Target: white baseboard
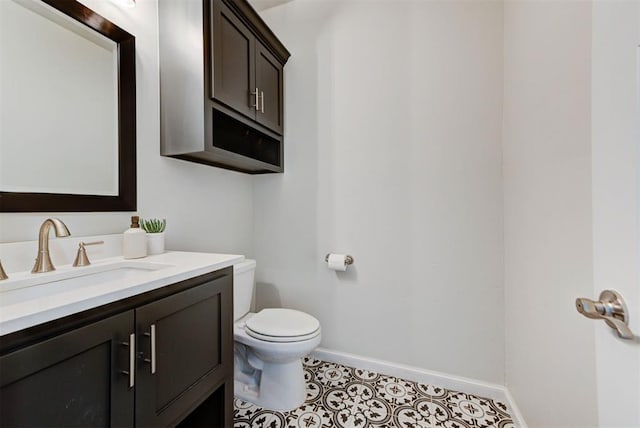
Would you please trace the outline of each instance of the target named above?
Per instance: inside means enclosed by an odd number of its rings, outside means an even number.
[[[310,354],[315,358],[326,361],[359,368],[402,378],[416,382],[432,385],[437,385],[448,389],[472,394],[501,401],[507,404],[510,413],[513,418],[515,427],[528,428],[510,393],[505,386],[447,374],[410,366],[327,349],[318,348]]]

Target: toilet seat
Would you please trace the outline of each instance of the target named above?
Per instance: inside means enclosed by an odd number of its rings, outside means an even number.
[[[248,335],[257,339],[272,342],[296,342],[311,339],[320,334],[320,324],[318,320],[312,316],[303,312],[290,309],[270,308],[263,310],[246,320],[245,325],[245,330]]]

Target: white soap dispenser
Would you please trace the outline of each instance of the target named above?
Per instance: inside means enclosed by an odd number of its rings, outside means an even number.
[[[147,256],[147,251],[146,232],[140,228],[139,221],[139,216],[131,216],[131,227],[123,233],[123,257],[126,259],[130,259],[141,258]]]

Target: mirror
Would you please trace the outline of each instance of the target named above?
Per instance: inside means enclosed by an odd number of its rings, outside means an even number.
[[[0,5],[0,212],[81,211],[127,211],[136,209],[136,192],[135,57],[135,37],[76,1],[64,0],[1,0]]]

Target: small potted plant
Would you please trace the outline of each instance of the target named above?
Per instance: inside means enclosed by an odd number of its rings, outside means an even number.
[[[161,219],[163,220],[152,218],[154,219],[141,219],[140,222],[141,227],[147,232],[147,249],[148,255],[160,254],[164,252],[165,248],[165,237],[166,219]]]

